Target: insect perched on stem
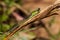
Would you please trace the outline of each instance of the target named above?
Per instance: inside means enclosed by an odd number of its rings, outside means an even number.
[[[14,30],[8,35],[6,37],[4,40],[7,40],[14,34],[19,30],[21,30],[27,25],[35,21],[40,18],[40,20],[45,17],[46,17],[46,16],[50,11],[58,6],[60,6],[60,3],[52,5],[51,5],[46,8],[46,9],[35,15],[29,19],[28,19],[24,22],[18,27]]]

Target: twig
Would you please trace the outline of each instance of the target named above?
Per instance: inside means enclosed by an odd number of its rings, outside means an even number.
[[[20,10],[27,16],[30,15],[28,13],[30,12],[28,12],[24,9],[18,4],[14,3],[14,5],[15,6],[11,7],[11,11],[10,9],[11,13],[16,9],[18,8]],[[4,6],[5,7],[6,7],[5,3],[1,1],[0,4]],[[4,10],[5,10],[5,9],[4,8]]]
[[[18,4],[14,3],[15,6],[23,12],[24,12],[24,14],[28,16],[29,14],[29,12],[28,12],[24,9]]]

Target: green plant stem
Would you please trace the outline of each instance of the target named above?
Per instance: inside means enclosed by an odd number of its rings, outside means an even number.
[[[45,27],[45,29],[48,33],[48,34],[51,38],[55,39],[55,36],[51,33],[47,27]]]

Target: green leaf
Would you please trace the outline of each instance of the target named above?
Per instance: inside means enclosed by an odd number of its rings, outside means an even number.
[[[11,3],[14,3],[14,0],[4,0],[4,1],[8,7],[9,6],[13,4]]]
[[[10,26],[7,24],[3,24],[2,27],[2,32],[5,32],[10,29]]]
[[[0,20],[5,21],[8,19],[8,16],[5,14],[3,14],[2,17],[3,18]]]
[[[3,40],[6,36],[6,34],[2,34],[4,35],[0,35],[0,40]]]

